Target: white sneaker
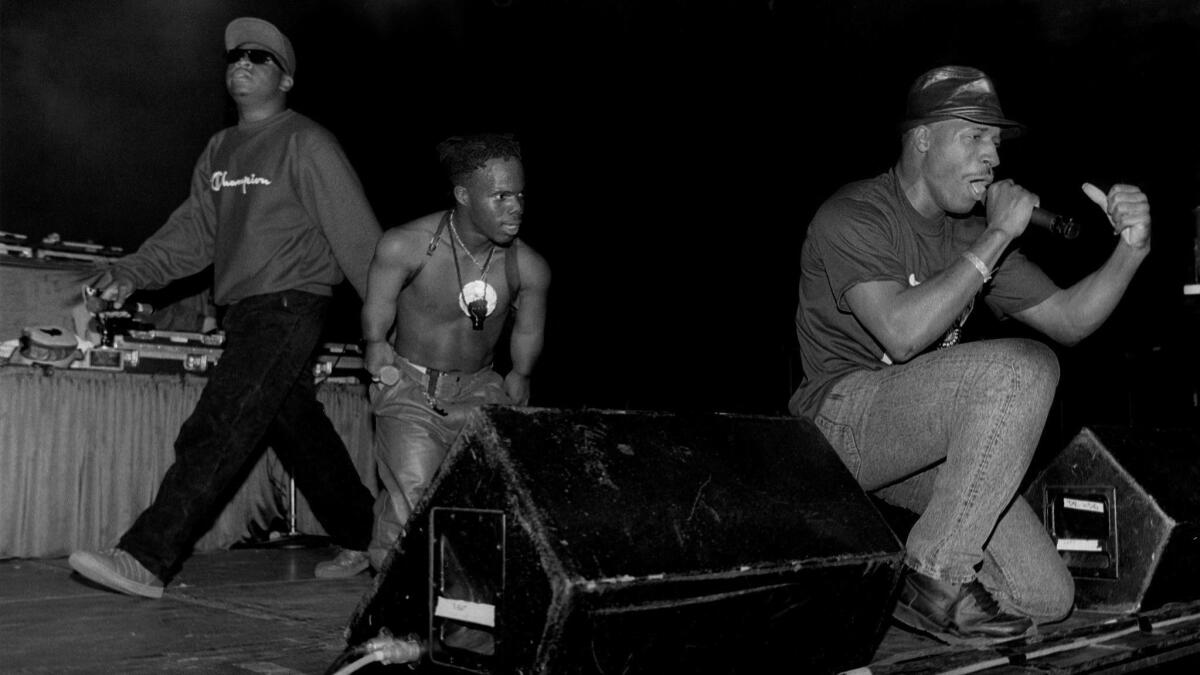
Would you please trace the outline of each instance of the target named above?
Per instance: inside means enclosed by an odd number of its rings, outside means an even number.
[[[163,594],[163,583],[130,554],[123,550],[117,548],[106,551],[97,552],[85,551],[75,551],[69,557],[69,565],[81,575],[94,582],[123,593],[156,599],[161,598]]]
[[[334,559],[321,562],[316,565],[314,574],[316,578],[330,579],[347,578],[357,575],[370,567],[369,555],[364,551],[342,549]]]

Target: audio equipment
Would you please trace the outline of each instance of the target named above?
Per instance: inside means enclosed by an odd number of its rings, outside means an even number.
[[[761,673],[780,664],[789,672],[829,672],[867,664],[885,630],[901,569],[903,546],[815,426],[806,418],[487,406],[473,413],[357,611],[347,631],[350,648],[382,636],[408,636],[423,649],[419,669],[460,673]]]

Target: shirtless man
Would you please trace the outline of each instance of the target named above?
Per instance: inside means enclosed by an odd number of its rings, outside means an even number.
[[[366,368],[377,381],[369,391],[376,420],[377,469],[384,487],[376,500],[374,530],[369,552],[343,550],[336,559],[319,564],[318,576],[333,577],[355,575],[370,566],[379,569],[472,410],[488,403],[528,404],[531,372],[542,349],[550,271],[545,260],[518,238],[524,203],[524,175],[519,144],[509,136],[490,134],[446,139],[437,148],[453,188],[454,205],[385,232],[370,267],[363,316]],[[492,369],[493,352],[512,313],[511,370],[503,378]]]

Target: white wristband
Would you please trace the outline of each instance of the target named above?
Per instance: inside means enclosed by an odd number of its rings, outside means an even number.
[[[974,266],[983,278],[983,281],[986,285],[991,279],[991,272],[986,265],[980,258],[970,251],[964,251],[962,256]]]

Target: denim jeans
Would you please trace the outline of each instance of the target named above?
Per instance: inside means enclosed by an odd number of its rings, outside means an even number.
[[[225,319],[226,345],[191,415],[183,424],[175,442],[176,459],[164,477],[153,503],[142,513],[118,543],[165,583],[175,574],[198,540],[240,485],[268,443],[305,496],[319,521],[336,543],[347,548],[364,551],[371,535],[373,498],[361,480],[342,441],[317,400],[311,360],[321,334],[330,298],[298,291],[287,291],[250,297],[229,307]]]
[[[1006,609],[1040,620],[1062,619],[1071,609],[1074,590],[1073,580],[1039,518],[1022,498],[1015,496],[1035,451],[1058,383],[1059,367],[1053,351],[1037,341],[1008,339],[967,343],[926,354],[904,364],[850,374],[834,385],[814,421],[862,486],[885,501],[920,514],[906,541],[906,564],[918,572],[950,583],[964,583],[978,577]]]
[[[372,566],[379,569],[420,501],[472,411],[486,404],[511,402],[503,387],[503,378],[489,367],[474,373],[423,371],[398,355],[394,360],[401,373],[401,379],[393,385],[373,384],[370,391],[372,407],[375,417],[375,448],[378,474],[384,489],[380,490],[375,503],[375,526],[369,550]]]

